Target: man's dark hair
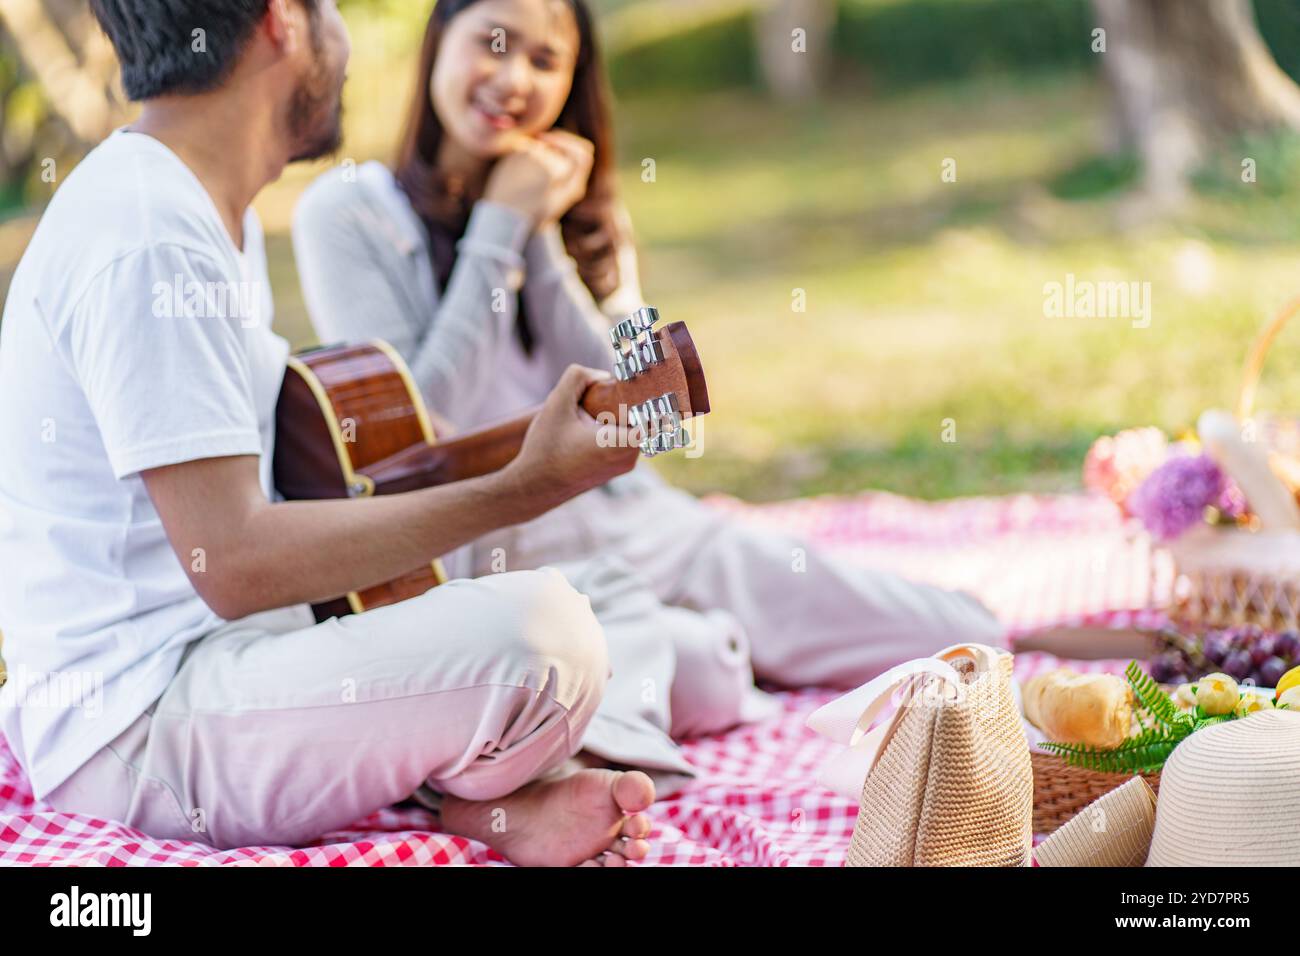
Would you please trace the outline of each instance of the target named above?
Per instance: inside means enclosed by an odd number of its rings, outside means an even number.
[[[93,13],[111,42],[119,58],[124,89],[131,100],[142,100],[168,94],[196,94],[218,87],[229,74],[267,8],[267,0],[89,0]],[[316,0],[301,0],[308,10],[315,14]]]

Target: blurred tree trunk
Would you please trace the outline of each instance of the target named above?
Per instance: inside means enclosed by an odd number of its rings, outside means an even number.
[[[121,117],[122,100],[115,92],[116,62],[109,43],[95,23],[87,3],[76,0],[0,0],[0,19],[7,28],[25,66],[43,88],[51,111],[65,123],[73,136],[83,144],[91,144],[103,138]]]
[[[1116,128],[1121,144],[1135,149],[1142,163],[1145,193],[1158,200],[1176,202],[1185,195],[1189,177],[1215,143],[1240,134],[1281,128],[1300,129],[1300,89],[1277,65],[1259,33],[1250,0],[1092,0],[1100,25],[1105,31],[1106,48],[1101,60],[1115,100]]]
[[[767,87],[776,97],[784,101],[804,101],[816,95],[829,64],[830,37],[835,15],[834,0],[766,0],[755,14],[756,46],[760,71]]]

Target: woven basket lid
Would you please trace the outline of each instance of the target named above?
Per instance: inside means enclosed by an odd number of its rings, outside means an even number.
[[[1269,710],[1198,731],[1178,745],[1163,768],[1148,866],[1300,865],[1300,712]]]

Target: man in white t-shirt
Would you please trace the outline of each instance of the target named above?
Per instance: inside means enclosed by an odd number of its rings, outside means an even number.
[[[333,0],[91,0],[94,11],[120,56],[125,89],[142,104],[140,119],[95,148],[59,186],[14,276],[0,329],[0,611],[11,677],[0,695],[0,726],[40,797],[57,809],[119,819],[158,837],[200,840],[216,846],[304,842],[426,788],[440,793],[443,828],[490,843],[518,863],[618,865],[645,856],[653,787],[645,773],[576,767],[572,759],[609,676],[605,640],[588,601],[552,569],[455,581],[402,604],[314,625],[308,604],[388,580],[499,527],[527,519],[632,467],[636,444],[604,448],[577,398],[598,373],[573,367],[553,392],[515,461],[496,475],[399,495],[357,500],[276,503],[270,480],[274,412],[288,347],[271,329],[272,307],[262,234],[250,201],[289,162],[334,150],[349,39]],[[508,833],[492,826],[502,809],[510,815]]]

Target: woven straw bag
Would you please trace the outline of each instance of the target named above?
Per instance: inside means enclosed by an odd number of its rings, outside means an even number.
[[[847,866],[1021,866],[1030,863],[1033,780],[1028,746],[1013,691],[1011,655],[983,645],[955,645],[932,657],[905,663],[816,711],[807,721],[813,729],[849,747],[822,772],[822,783],[859,801],[859,810],[846,860]],[[869,731],[871,722],[892,698],[899,706],[889,720]]]
[[[1169,613],[1174,622],[1192,628],[1217,628],[1255,625],[1271,630],[1300,630],[1300,532],[1285,530],[1256,532],[1235,528],[1206,528],[1190,533],[1167,547],[1176,571]],[[1257,391],[1266,358],[1276,338],[1300,310],[1300,296],[1287,303],[1265,327],[1252,346],[1246,362],[1235,415],[1239,422],[1251,422],[1258,439],[1267,450],[1271,469],[1300,501],[1300,418],[1294,415],[1257,413],[1255,409]]]

